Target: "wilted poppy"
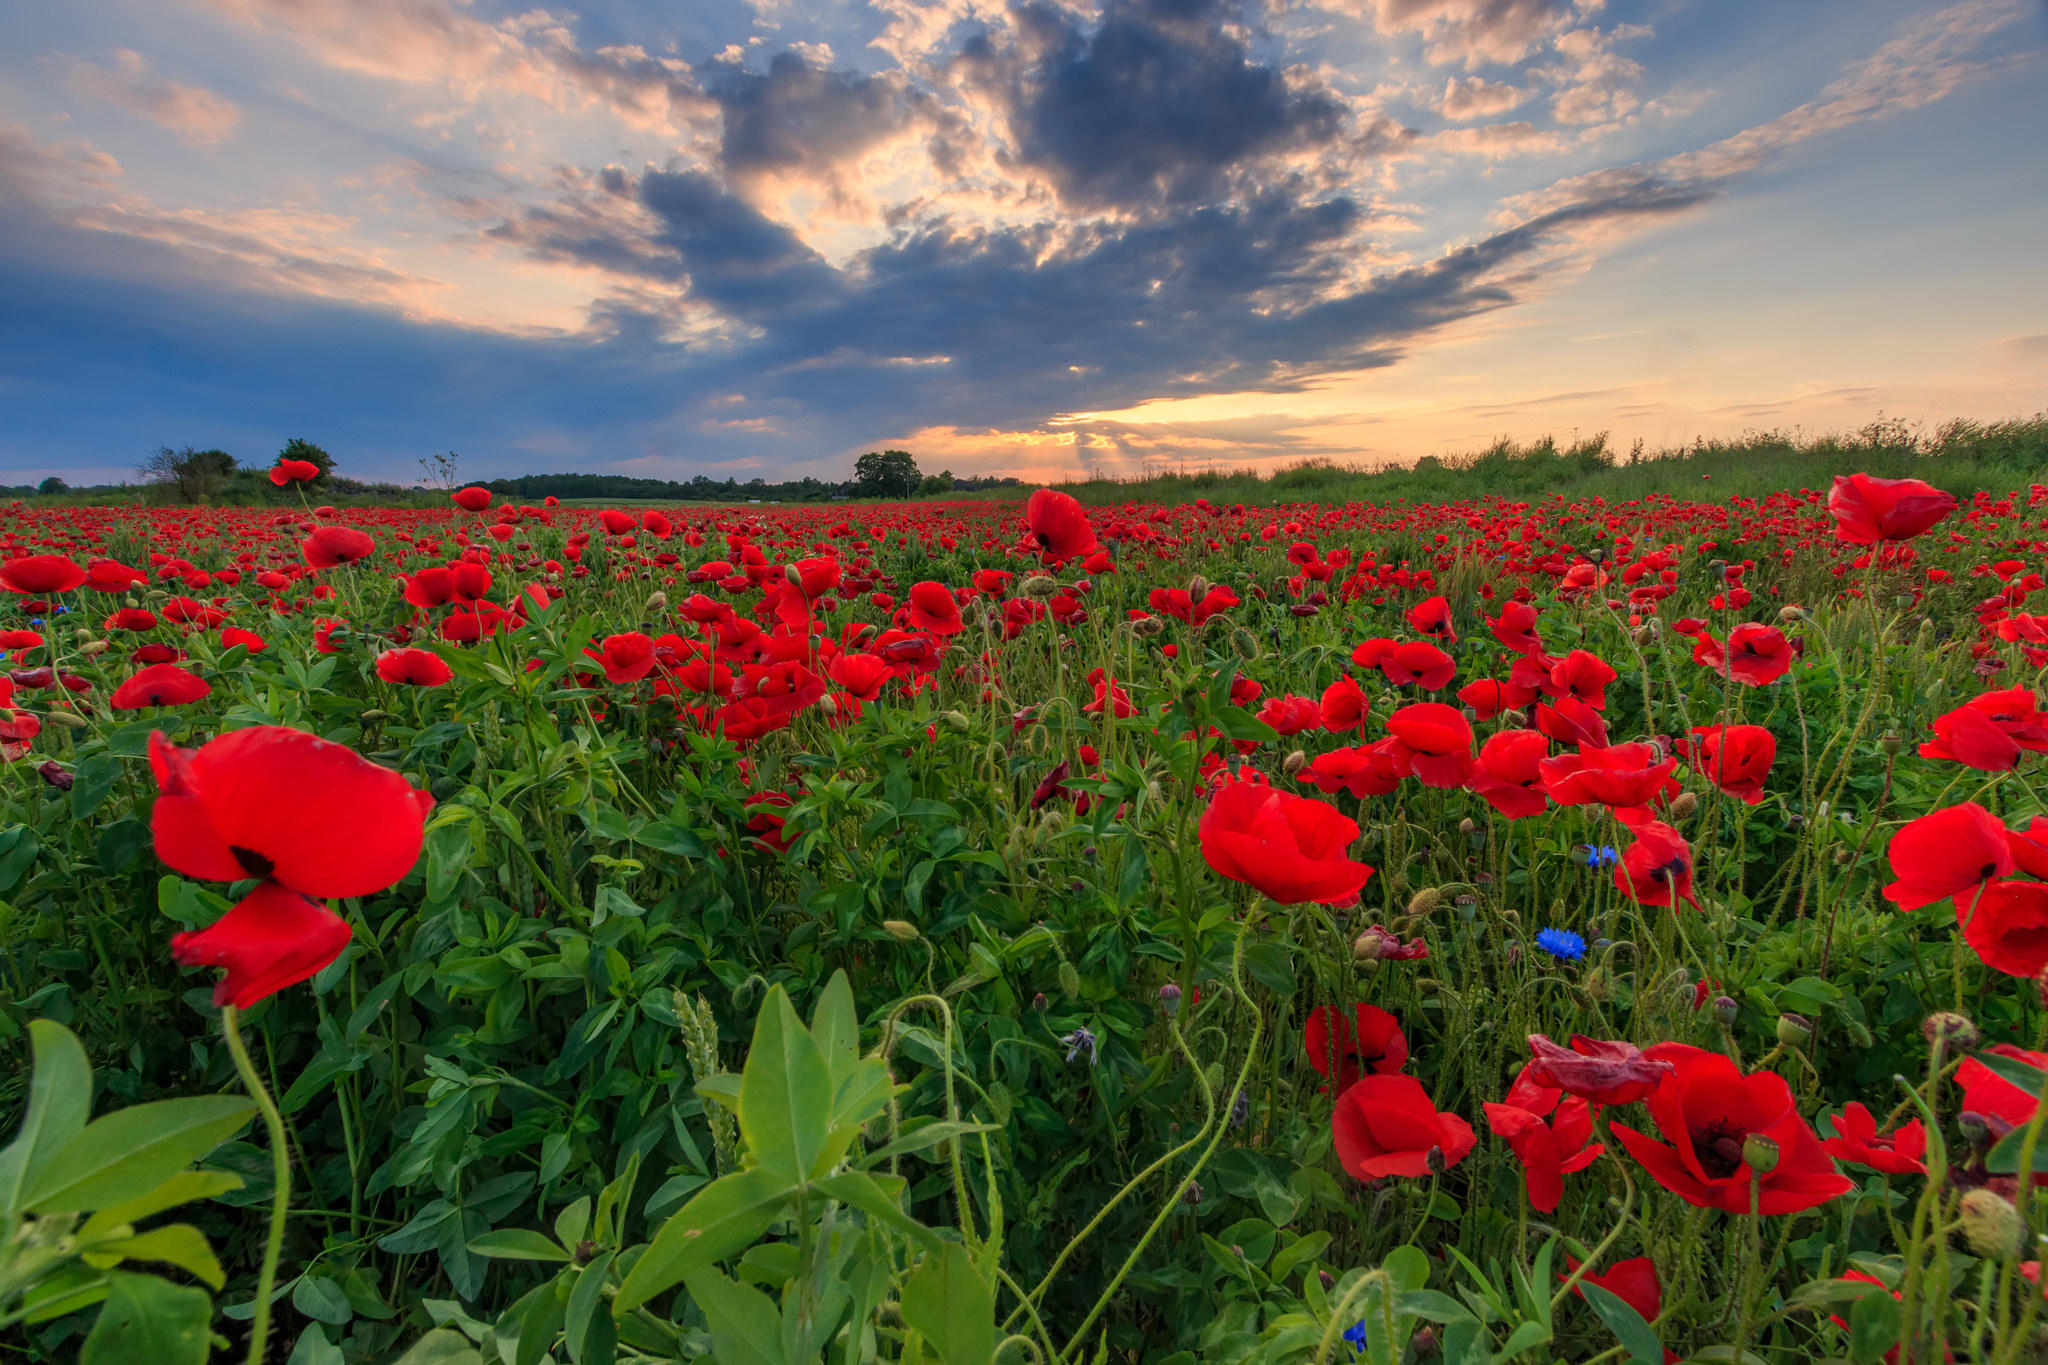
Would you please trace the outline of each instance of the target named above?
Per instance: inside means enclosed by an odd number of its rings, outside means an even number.
[[[1251,885],[1280,904],[1294,904],[1309,901],[1340,905],[1353,900],[1374,869],[1345,857],[1346,848],[1360,835],[1357,824],[1326,803],[1287,793],[1243,778],[1224,786],[1211,801],[1198,826],[1204,860],[1221,876]]]
[[[1538,1083],[1602,1105],[1619,1105],[1633,1102],[1651,1094],[1674,1069],[1672,1063],[1651,1058],[1630,1043],[1618,1040],[1597,1040],[1581,1035],[1572,1035],[1569,1047],[1560,1046],[1541,1033],[1527,1036],[1533,1057],[1526,1073]]]

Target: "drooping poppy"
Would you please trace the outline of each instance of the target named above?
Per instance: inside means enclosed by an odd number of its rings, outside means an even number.
[[[1574,1034],[1568,1047],[1560,1046],[1543,1034],[1532,1034],[1527,1037],[1533,1056],[1526,1073],[1536,1082],[1604,1106],[1631,1103],[1650,1095],[1675,1069],[1670,1062],[1651,1058],[1632,1044],[1619,1040],[1598,1040]]]
[[[208,696],[212,689],[207,681],[173,663],[166,662],[145,667],[124,681],[112,694],[109,703],[114,709],[138,709],[146,707],[187,705]]]
[[[2013,872],[2015,864],[2008,830],[1993,814],[1972,801],[1933,811],[1900,827],[1891,837],[1885,853],[1896,879],[1883,888],[1883,896],[1904,912],[1954,897],[1964,907],[1984,884]]]
[[[1347,1010],[1327,1004],[1312,1010],[1304,1024],[1304,1044],[1312,1067],[1340,1092],[1366,1074],[1399,1072],[1410,1056],[1407,1040],[1395,1015],[1362,1001]]]
[[[1682,1043],[1660,1043],[1645,1051],[1648,1059],[1672,1062],[1675,1071],[1645,1100],[1663,1142],[1629,1126],[1614,1124],[1613,1135],[1662,1187],[1693,1205],[1744,1214],[1781,1215],[1811,1208],[1851,1191],[1855,1183],[1837,1171],[1815,1135],[1795,1109],[1789,1084],[1774,1072],[1742,1073],[1730,1058]],[[1775,1162],[1768,1171],[1757,1171],[1745,1157],[1746,1142],[1754,1135],[1773,1145]]]
[[[1198,830],[1204,859],[1220,876],[1248,884],[1283,905],[1313,901],[1328,904],[1350,903],[1374,870],[1347,857],[1345,851],[1360,833],[1357,824],[1326,803],[1290,794],[1245,778],[1224,785],[1200,819]]]
[[[1477,1143],[1471,1126],[1458,1114],[1438,1112],[1422,1084],[1409,1075],[1394,1073],[1365,1075],[1338,1095],[1332,1118],[1333,1143],[1341,1164],[1355,1179],[1374,1180],[1395,1176],[1427,1177],[1433,1161],[1440,1172],[1458,1164]]]
[[[1553,1213],[1561,1202],[1564,1176],[1586,1168],[1604,1152],[1604,1145],[1596,1141],[1591,1106],[1586,1100],[1540,1082],[1533,1074],[1534,1063],[1523,1068],[1501,1103],[1486,1102],[1481,1107],[1492,1133],[1506,1140],[1523,1169],[1530,1206],[1541,1213]]]
[[[1848,544],[1868,544],[1912,539],[1947,517],[1958,506],[1954,496],[1917,479],[1887,479],[1860,473],[1835,477],[1826,506],[1835,522],[1836,539]]]
[[[174,959],[186,966],[220,966],[227,970],[214,989],[213,1004],[246,1008],[279,991],[312,977],[336,959],[352,938],[349,924],[319,902],[272,881],[264,881],[208,928],[172,935],[171,946]]]
[[[151,817],[157,855],[186,876],[219,881],[266,878],[314,898],[370,895],[400,881],[417,860],[431,795],[414,789],[402,775],[372,763],[351,749],[290,727],[258,726],[224,733],[195,751],[173,747],[159,731],[150,738],[150,761],[160,792]]]

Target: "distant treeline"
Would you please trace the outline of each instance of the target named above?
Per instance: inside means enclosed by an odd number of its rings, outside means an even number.
[[[758,477],[744,482],[729,477],[718,481],[702,474],[686,481],[603,474],[555,473],[486,480],[481,483],[496,495],[529,503],[550,495],[564,499],[631,501],[671,501],[742,502],[753,499],[762,501],[811,502],[878,495],[858,481],[832,482],[812,477],[775,483]],[[978,492],[1023,486],[1017,477],[961,477],[946,475],[927,478],[911,493],[892,491],[879,496],[930,496],[953,492]]]

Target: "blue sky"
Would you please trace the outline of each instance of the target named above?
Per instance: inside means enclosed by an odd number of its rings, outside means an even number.
[[[1885,415],[1920,421],[2024,415],[2047,407],[2048,7],[2039,0],[1772,0],[1246,0],[715,0],[542,9],[474,0],[102,0],[7,10],[0,39],[0,481],[116,479],[159,443],[217,445],[262,464],[292,435],[321,442],[353,475],[410,480],[422,455],[454,448],[468,477],[568,469],[671,475],[843,476],[860,449],[903,444],[928,466],[1035,477],[1323,457],[1371,463],[1577,430],[1655,446],[1758,428],[1841,429]]]

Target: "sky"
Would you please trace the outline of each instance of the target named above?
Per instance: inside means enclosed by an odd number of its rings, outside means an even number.
[[[292,436],[322,444],[348,475],[414,482],[423,456],[453,449],[466,479],[569,470],[683,478],[844,478],[863,449],[907,447],[927,470],[1050,478],[1329,459],[1366,466],[1550,435],[1656,448],[1755,430],[1849,431],[1874,420],[2004,419],[2048,408],[2048,2],[2031,0],[1053,0],[593,0],[546,9],[486,0],[0,0],[0,482],[121,480],[157,445],[217,446],[262,465]]]

